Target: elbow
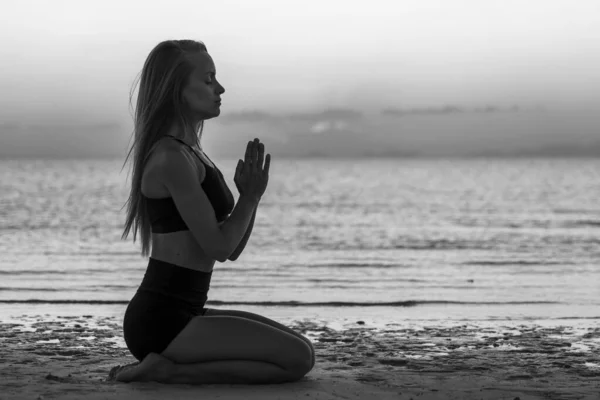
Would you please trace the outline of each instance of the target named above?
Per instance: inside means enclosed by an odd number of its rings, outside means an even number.
[[[228,259],[227,257],[219,255],[219,256],[214,257],[215,260],[221,263],[223,263],[227,261]]]
[[[219,262],[224,262],[227,260],[228,256],[224,251],[216,250],[217,249],[214,250],[209,252],[205,252],[206,255],[212,259]]]
[[[241,252],[235,251],[234,252],[229,254],[229,253],[225,256],[222,262],[231,261],[236,261],[238,258]]]
[[[222,263],[226,262],[229,258],[230,256],[229,252],[223,251],[221,251],[216,254],[214,254],[214,259]]]

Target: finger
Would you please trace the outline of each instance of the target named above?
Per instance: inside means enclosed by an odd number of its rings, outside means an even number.
[[[264,157],[264,153],[265,147],[263,143],[259,143],[258,148],[258,152],[257,167],[258,171],[261,171],[263,166]]]
[[[237,164],[235,172],[235,178],[238,179],[241,177],[241,174],[243,166],[244,165],[242,160],[240,159]]]
[[[253,142],[251,141],[249,141],[247,145],[245,156],[245,162],[249,163],[250,161],[251,154],[252,150]]]
[[[251,160],[252,166],[251,164],[252,169],[254,172],[258,172],[258,145],[258,138],[254,140],[251,155]]]
[[[263,172],[267,178],[268,176],[270,167],[271,155],[269,154],[267,154],[265,160],[264,169],[263,167]]]

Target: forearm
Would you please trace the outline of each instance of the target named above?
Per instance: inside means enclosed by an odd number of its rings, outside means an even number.
[[[235,250],[230,256],[228,259],[232,261],[238,260],[237,259],[244,249],[247,243],[252,231],[255,218],[257,210],[257,205],[254,209],[250,223],[245,233],[245,234],[239,244]]]
[[[258,199],[254,199],[242,196],[239,200],[230,216],[224,222],[220,227],[220,229],[225,241],[223,250],[224,254],[223,259],[229,259],[246,235],[249,227],[254,218],[255,211],[258,204]]]

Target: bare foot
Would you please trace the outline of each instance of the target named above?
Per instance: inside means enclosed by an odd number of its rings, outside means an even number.
[[[120,365],[114,367],[110,369],[107,381],[115,381],[117,373],[125,369],[129,369],[139,364],[139,362],[136,362],[122,366]]]
[[[160,354],[154,353],[149,353],[140,364],[130,364],[123,367],[116,367],[115,374],[116,380],[121,382],[144,381],[148,381],[165,382],[169,372],[173,369],[174,363]]]

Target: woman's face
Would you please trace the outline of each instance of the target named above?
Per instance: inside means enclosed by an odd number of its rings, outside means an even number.
[[[218,82],[215,76],[216,72],[213,60],[206,52],[199,52],[190,57],[196,66],[195,70],[190,76],[187,84],[183,90],[183,97],[191,112],[195,120],[204,120],[216,117],[220,114],[221,96],[226,90]]]

